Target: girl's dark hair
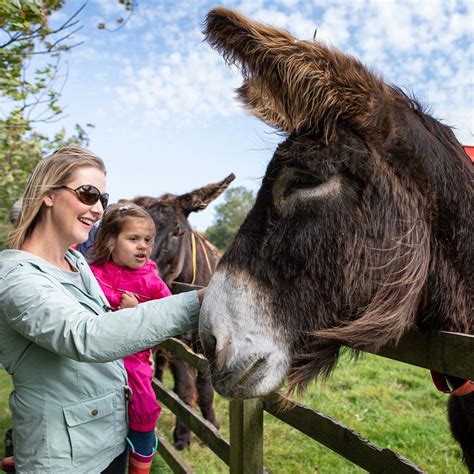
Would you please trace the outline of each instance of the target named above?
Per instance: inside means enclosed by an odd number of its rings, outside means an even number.
[[[154,221],[148,212],[141,207],[131,202],[123,201],[110,207],[105,212],[94,241],[94,250],[92,262],[96,264],[103,264],[111,260],[111,256],[118,237],[123,227],[124,221],[128,218],[148,219],[154,226]]]

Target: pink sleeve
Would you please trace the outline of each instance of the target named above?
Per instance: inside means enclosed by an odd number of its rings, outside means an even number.
[[[90,268],[103,292],[107,299],[112,309],[117,310],[120,304],[121,300],[121,295],[113,291],[111,287],[106,285],[106,281],[104,269],[100,266],[94,264],[90,264]]]

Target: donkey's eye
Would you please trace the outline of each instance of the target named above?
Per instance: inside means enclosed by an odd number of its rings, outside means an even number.
[[[291,169],[287,169],[282,172],[274,186],[273,191],[273,197],[275,205],[283,215],[291,215],[295,210],[297,205],[313,200],[322,200],[334,198],[340,194],[342,185],[342,180],[340,175],[334,175],[330,176],[326,179],[321,177],[316,177],[310,174],[301,173]]]
[[[315,180],[311,183],[306,183],[298,182],[290,184],[283,195],[284,198],[295,200],[295,199],[302,200],[318,198],[334,197],[340,193],[341,189],[341,180],[339,176],[332,176],[324,181]]]
[[[292,194],[299,191],[306,190],[310,190],[324,184],[327,181],[310,176],[301,176],[295,180],[288,183],[284,192],[283,193],[283,198],[286,198]]]

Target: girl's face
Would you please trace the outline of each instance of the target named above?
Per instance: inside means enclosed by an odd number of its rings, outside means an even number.
[[[56,190],[49,196],[44,199],[44,203],[47,208],[51,210],[50,214],[51,222],[56,233],[59,237],[66,248],[75,243],[81,243],[87,240],[89,232],[92,227],[102,216],[104,211],[100,200],[95,205],[89,205],[82,203],[72,189],[76,189],[83,185],[91,185],[96,187],[101,193],[105,193],[105,176],[102,170],[92,167],[81,167],[75,173],[73,179],[66,184],[70,189],[63,188]]]
[[[150,256],[152,250],[155,232],[154,224],[149,219],[133,218],[125,218],[123,225],[112,252],[112,259],[114,263],[122,267],[133,269],[141,268],[146,262]]]

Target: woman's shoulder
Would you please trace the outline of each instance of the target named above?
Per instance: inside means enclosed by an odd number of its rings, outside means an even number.
[[[37,258],[32,254],[28,252],[21,250],[11,249],[8,249],[0,251],[0,262],[19,262],[33,258]]]
[[[27,297],[38,296],[52,288],[57,286],[54,279],[50,275],[55,271],[50,269],[52,265],[38,257],[25,251],[15,250],[5,250],[0,253],[0,283],[2,290],[0,294],[0,304],[7,307],[15,304],[15,301],[20,301]]]
[[[20,250],[7,249],[0,252],[0,278],[5,278],[13,271],[20,269],[23,271],[34,271],[34,266],[44,267],[47,262],[36,256],[26,251]]]

